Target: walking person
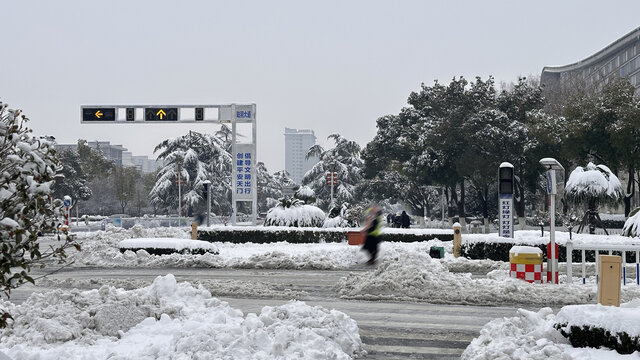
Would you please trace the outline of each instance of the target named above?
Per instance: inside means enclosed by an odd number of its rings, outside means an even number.
[[[379,241],[379,236],[381,233],[382,224],[383,220],[382,215],[382,209],[376,205],[367,210],[367,218],[365,226],[362,231],[365,238],[363,249],[368,251],[370,254],[370,258],[366,263],[370,265],[375,265],[378,252]]]
[[[409,228],[410,226],[410,218],[406,212],[407,211],[402,211],[401,215],[400,216],[400,224],[402,228]]]

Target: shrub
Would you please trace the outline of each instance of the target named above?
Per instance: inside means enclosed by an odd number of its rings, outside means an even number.
[[[298,199],[282,198],[279,204],[268,211],[264,223],[265,226],[277,226],[300,227],[320,227],[324,224],[325,216],[324,212],[320,209],[314,206],[304,204],[304,202]]]
[[[554,326],[564,337],[568,338],[573,347],[590,347],[595,348],[606,347],[616,351],[621,354],[631,354],[636,351],[640,351],[640,337],[630,337],[626,332],[620,332],[613,334],[608,330],[599,327],[587,326],[577,326],[573,325],[567,328],[567,323],[563,324],[555,324]]]
[[[333,229],[311,228],[291,228],[273,229],[249,227],[240,229],[236,227],[217,227],[204,230],[198,230],[198,239],[211,242],[250,243],[265,243],[286,242],[295,244],[300,243],[342,242],[347,241],[346,230],[337,228]],[[413,242],[426,241],[434,239],[439,239],[445,241],[451,241],[453,238],[453,234],[430,234],[394,233],[390,234],[384,233],[380,235],[381,241],[398,242]]]

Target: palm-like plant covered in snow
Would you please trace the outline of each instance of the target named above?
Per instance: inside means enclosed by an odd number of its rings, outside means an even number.
[[[325,214],[322,210],[315,206],[306,204],[303,200],[285,197],[280,199],[278,205],[270,209],[265,217],[264,226],[276,226],[299,227],[322,227],[325,220]]]
[[[157,159],[164,160],[165,165],[158,173],[157,180],[149,195],[153,204],[172,209],[178,207],[178,187],[176,183],[179,179],[183,182],[180,190],[182,203],[187,209],[191,210],[199,203],[206,207],[206,199],[203,199],[204,181],[211,180],[212,211],[228,211],[230,207],[230,185],[231,167],[230,142],[224,127],[214,135],[204,134],[191,131],[187,135],[165,140],[156,146],[154,152],[160,152]]]
[[[631,212],[629,218],[625,222],[622,232],[622,236],[635,237],[640,237],[640,207]]]
[[[579,233],[588,221],[591,234],[594,233],[596,223],[601,223],[597,210],[600,205],[616,205],[623,199],[624,193],[620,181],[611,171],[606,165],[595,165],[590,161],[585,168],[579,167],[573,170],[566,184],[564,196],[569,204],[585,208],[586,210],[583,220],[578,230]]]
[[[316,157],[320,160],[304,176],[301,183],[310,187],[314,192],[316,196],[316,202],[320,208],[328,208],[330,204],[330,187],[326,182],[326,176],[328,172],[338,172],[338,185],[334,186],[334,203],[353,202],[354,187],[362,180],[362,172],[361,170],[363,162],[360,156],[361,147],[354,141],[348,140],[338,134],[333,134],[327,137],[335,142],[335,147],[326,150],[319,145],[315,145],[308,150],[306,157]]]

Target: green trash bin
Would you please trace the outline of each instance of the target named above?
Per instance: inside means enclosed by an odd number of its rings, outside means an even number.
[[[444,258],[444,247],[431,246],[430,248],[430,252],[429,253],[430,257],[440,259]]]

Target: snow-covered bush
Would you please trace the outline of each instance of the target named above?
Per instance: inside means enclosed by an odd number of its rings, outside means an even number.
[[[264,223],[265,226],[278,226],[301,227],[322,227],[326,216],[322,210],[315,206],[304,204],[300,199],[281,198],[279,204],[268,211]]]
[[[8,298],[11,290],[27,282],[34,282],[28,274],[32,266],[41,264],[41,260],[49,258],[65,259],[65,249],[74,244],[68,237],[46,251],[41,251],[37,241],[39,233],[54,230],[57,223],[57,217],[60,213],[60,201],[53,202],[51,198],[52,188],[59,165],[53,147],[53,138],[36,138],[31,135],[32,130],[25,125],[28,120],[19,110],[8,109],[7,105],[0,102],[0,241],[1,245],[0,260],[0,291]],[[0,309],[0,327],[5,326],[10,315]]]
[[[623,228],[622,233],[623,236],[634,237],[640,237],[640,207],[631,212],[629,217],[626,221]]]
[[[606,204],[615,205],[623,198],[624,194],[620,181],[611,171],[606,165],[595,165],[590,161],[585,168],[578,167],[571,173],[564,190],[566,199],[572,204],[577,205],[584,205],[588,206],[590,210],[601,204]]]
[[[315,193],[310,187],[306,186],[302,186],[294,193],[294,198],[304,201],[304,203],[309,204],[315,203],[316,199]]]

